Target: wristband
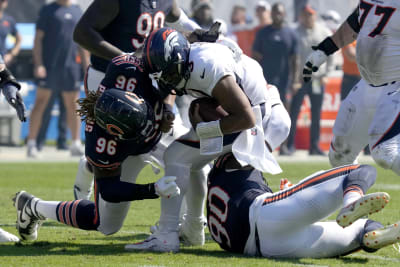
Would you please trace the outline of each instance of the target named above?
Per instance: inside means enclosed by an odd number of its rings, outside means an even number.
[[[320,43],[319,44],[317,47],[318,50],[321,50],[328,56],[334,53],[339,49],[333,41],[331,37],[327,37],[325,40]]]
[[[220,127],[220,120],[216,120],[216,121],[205,122],[201,122],[197,124],[196,131],[197,134],[200,139],[206,139],[215,137],[219,137],[223,136],[223,134]]]

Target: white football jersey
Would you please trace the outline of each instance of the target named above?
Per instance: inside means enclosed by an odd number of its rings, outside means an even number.
[[[233,76],[244,91],[253,106],[260,104],[266,101],[266,82],[264,78],[261,66],[254,60],[242,54],[241,60],[236,63],[232,50],[225,46],[217,43],[195,43],[191,45],[189,61],[191,72],[190,77],[185,88],[190,92],[192,90],[202,95],[212,96],[212,91],[221,78],[229,75]]]
[[[380,85],[394,81],[400,81],[400,0],[364,0],[360,1],[359,12],[359,20],[361,27],[357,40],[357,62],[362,77],[369,83],[375,85]]]

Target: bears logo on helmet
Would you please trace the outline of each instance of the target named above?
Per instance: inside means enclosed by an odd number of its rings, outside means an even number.
[[[113,88],[105,90],[99,98],[96,103],[94,114],[96,123],[110,134],[116,136],[120,139],[125,140],[134,140],[138,142],[142,142],[148,138],[144,130],[153,124],[155,124],[155,118],[153,109],[145,100],[133,93]]]

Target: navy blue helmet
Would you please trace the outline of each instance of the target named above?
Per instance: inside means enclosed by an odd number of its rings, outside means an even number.
[[[190,45],[187,39],[180,33],[172,28],[164,27],[151,33],[149,37],[145,40],[144,47],[144,60],[146,68],[153,79],[157,80],[159,89],[165,93],[170,94],[174,90],[177,95],[182,95],[186,93],[185,88],[187,81],[190,77],[189,62]]]
[[[109,134],[117,136],[120,140],[134,140],[138,142],[141,142],[147,138],[149,133],[153,132],[153,126],[155,119],[153,110],[144,99],[131,92],[113,88],[105,90],[96,102],[94,114],[96,123],[102,128],[106,130]]]

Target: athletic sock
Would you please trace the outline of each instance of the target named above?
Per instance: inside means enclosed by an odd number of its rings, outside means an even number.
[[[346,207],[356,201],[363,196],[363,192],[360,187],[358,187],[354,185],[353,185],[349,187],[344,191],[343,200],[343,207]]]

